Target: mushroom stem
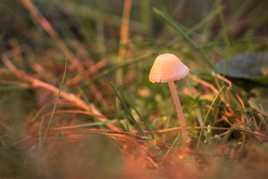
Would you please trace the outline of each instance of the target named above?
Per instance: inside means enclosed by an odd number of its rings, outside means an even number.
[[[190,138],[188,132],[186,128],[186,122],[181,105],[181,104],[174,81],[169,81],[168,84],[172,99],[173,99],[173,103],[174,103],[177,114],[178,119],[179,121],[180,127],[182,138],[183,143],[188,143],[190,142]]]

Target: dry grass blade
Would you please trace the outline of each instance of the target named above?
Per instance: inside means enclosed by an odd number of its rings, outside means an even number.
[[[268,135],[265,134],[257,131],[252,131],[239,127],[235,127],[232,129],[238,130],[242,132],[250,134],[256,137],[258,136],[261,137],[266,138],[264,139],[268,140]],[[163,129],[154,131],[155,133],[159,135],[161,134],[172,133],[172,132],[175,133],[181,128],[179,127],[173,127],[171,128]],[[227,131],[231,128],[225,127],[218,127],[209,126],[205,127],[194,127],[194,129],[199,130],[203,129],[210,130],[226,131],[227,129]],[[223,133],[220,135],[224,135]],[[191,129],[190,127],[189,129]]]
[[[100,121],[105,122],[109,120],[92,104],[88,104],[78,97],[71,93],[68,93],[58,89],[58,88],[52,85],[35,78],[18,69],[9,61],[7,57],[6,58],[5,56],[3,61],[6,67],[18,78],[30,84],[32,88],[40,88],[49,91],[55,95],[58,95],[70,103],[79,108],[83,110],[91,112],[94,116],[99,116],[96,118]],[[120,129],[115,126],[111,124],[107,124],[107,127],[111,129],[116,131],[120,131]]]
[[[127,44],[129,40],[129,21],[131,9],[132,4],[132,0],[125,0],[124,2],[124,6],[122,19],[120,35],[120,42],[122,46],[127,45]],[[126,47],[121,47],[119,50],[119,56],[124,56]]]
[[[120,62],[125,58],[126,58],[127,53],[128,49],[129,37],[129,20],[131,11],[132,1],[133,0],[125,0],[124,3],[122,19],[121,23],[120,36],[120,45],[118,57]],[[120,84],[124,83],[123,82],[123,71],[120,69],[119,68],[117,75],[117,82]]]

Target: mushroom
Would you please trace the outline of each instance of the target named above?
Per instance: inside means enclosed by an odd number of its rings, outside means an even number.
[[[177,91],[175,83],[176,80],[180,80],[186,76],[189,72],[189,68],[181,62],[181,61],[178,57],[174,55],[169,53],[165,53],[160,55],[156,58],[152,67],[150,71],[149,78],[149,80],[153,83],[168,83],[169,88],[177,114],[178,119],[179,121],[181,132],[182,141],[188,143],[190,142],[190,138],[188,132],[186,128],[186,122],[181,105],[179,97]]]

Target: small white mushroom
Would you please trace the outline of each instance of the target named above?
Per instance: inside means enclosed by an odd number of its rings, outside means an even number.
[[[177,80],[180,80],[186,76],[189,72],[189,68],[181,62],[181,61],[178,57],[174,55],[169,53],[165,53],[158,56],[155,60],[150,72],[149,76],[149,80],[153,83],[168,83],[169,88],[173,102],[174,103],[179,121],[181,132],[182,137],[182,141],[188,143],[190,142],[190,138],[188,132],[186,128],[186,122],[182,109],[179,97],[177,91],[176,86],[174,82]]]

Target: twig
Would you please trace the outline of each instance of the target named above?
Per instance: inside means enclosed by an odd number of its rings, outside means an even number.
[[[226,78],[219,74],[213,72],[212,75],[219,79],[223,81],[228,85],[228,89],[232,87],[232,82]]]
[[[202,79],[201,79],[195,75],[190,75],[190,78],[194,81],[209,89],[214,93],[217,95],[221,92],[213,85],[206,81]],[[220,95],[219,97],[224,104],[225,104],[227,108],[231,113],[232,115],[233,113],[229,103],[225,98],[225,97]],[[229,83],[228,84],[228,88],[226,89],[229,89],[231,87]]]
[[[83,79],[87,79],[91,74],[87,72],[86,71],[83,66],[80,62],[78,58],[76,58],[76,57],[67,46],[64,41],[54,29],[50,22],[45,18],[32,2],[32,0],[20,0],[18,1],[22,4],[25,9],[29,11],[34,21],[38,24],[48,33],[51,38],[55,40],[59,47],[62,51],[65,57],[71,64],[76,69],[80,72],[72,81],[79,81]],[[102,102],[103,102],[103,95],[99,92],[97,96],[101,96],[101,98],[96,98],[99,100]],[[99,89],[93,83],[92,86],[95,89]],[[96,90],[98,91],[100,91],[101,90]],[[91,92],[95,93],[94,91]]]
[[[241,107],[241,109],[244,109],[242,110],[246,109],[245,105],[242,99],[239,94],[234,95],[236,96],[237,100],[239,103]]]
[[[198,83],[207,88],[208,88],[216,94],[220,93],[219,92],[217,88],[216,90],[216,87],[215,87],[211,84],[206,81],[201,79],[195,75],[190,75],[190,78],[194,81]]]
[[[87,71],[86,69],[85,75],[83,75],[90,79],[93,75],[97,74],[98,71],[105,67],[108,63],[109,62],[105,59],[104,59],[100,60],[100,61],[96,63],[91,65]],[[69,86],[74,86],[80,83],[80,82],[83,78],[83,76],[79,75],[77,75],[77,76],[73,78],[66,82],[66,85]]]
[[[18,78],[30,84],[32,88],[40,88],[49,91],[55,95],[58,95],[70,103],[79,108],[83,110],[87,111],[91,113],[95,116],[98,116],[98,120],[102,122],[106,122],[109,120],[92,104],[88,104],[83,101],[83,100],[71,93],[65,92],[52,85],[35,78],[18,69],[9,61],[7,57],[4,57],[3,61],[6,67]],[[111,124],[107,124],[107,127],[111,129],[116,131],[120,131],[120,129],[115,126]]]
[[[68,48],[65,44],[63,40],[60,38],[59,34],[55,31],[50,23],[40,12],[34,5],[31,0],[20,0],[20,2],[23,6],[25,9],[29,11],[32,17],[36,23],[40,25],[51,37],[51,38],[55,40],[60,48],[63,52],[66,59],[70,61],[72,65],[74,65],[80,72],[83,71],[83,68],[79,61]]]

